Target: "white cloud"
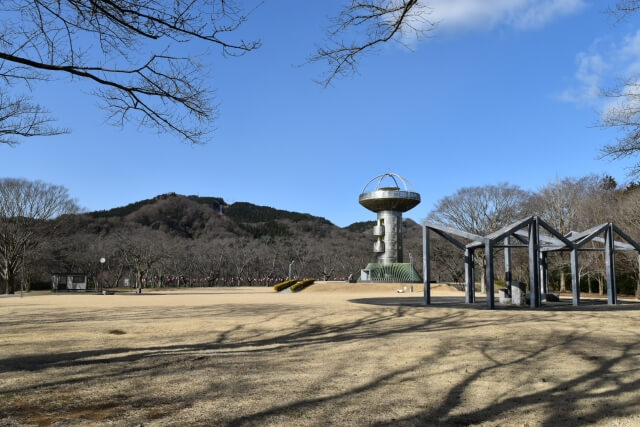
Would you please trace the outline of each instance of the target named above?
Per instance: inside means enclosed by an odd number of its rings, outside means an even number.
[[[622,46],[617,53],[617,60],[620,62],[626,62],[625,71],[628,74],[636,74],[640,72],[640,30],[634,34],[625,37]]]
[[[640,73],[640,30],[624,37],[621,43],[604,43],[596,41],[588,52],[581,52],[576,55],[577,69],[575,73],[576,84],[559,95],[560,100],[581,104],[600,106],[605,111],[618,107],[625,102],[625,97],[612,101],[606,101],[601,94],[602,90],[616,85],[615,78],[630,82],[636,82]],[[625,88],[621,89],[622,94],[628,92]]]
[[[603,78],[611,67],[610,63],[599,53],[586,53],[582,52],[577,55],[576,60],[578,67],[575,76],[577,82],[577,86],[563,91],[559,96],[560,100],[582,104],[591,104],[598,103],[601,98],[601,90]]]
[[[559,17],[575,13],[585,5],[585,0],[428,0],[427,4],[432,10],[429,20],[437,22],[439,29],[453,31],[475,29],[490,29],[500,24],[505,24],[518,29],[530,29],[539,28]]]

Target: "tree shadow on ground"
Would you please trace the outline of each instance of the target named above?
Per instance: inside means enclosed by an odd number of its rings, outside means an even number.
[[[428,409],[402,418],[390,418],[383,413],[381,417],[387,420],[367,423],[373,425],[449,425],[456,426],[496,422],[501,423],[520,418],[535,410],[540,417],[535,424],[544,426],[577,425],[602,422],[615,417],[639,417],[638,408],[640,404],[640,378],[628,379],[629,369],[621,369],[620,365],[640,357],[640,342],[624,345],[619,355],[610,357],[592,356],[583,344],[585,337],[581,334],[573,334],[560,341],[551,338],[531,351],[523,352],[521,356],[512,360],[500,361],[491,354],[496,352],[491,343],[478,343],[475,350],[481,353],[487,362],[487,366],[470,371],[463,380],[453,385],[443,397],[433,396],[441,402]],[[539,376],[543,382],[553,381],[553,372],[544,371],[538,361],[560,348],[576,352],[596,366],[568,380],[552,383],[543,390],[526,391],[518,390],[511,395],[507,394],[496,395],[490,401],[475,408],[465,407],[463,398],[478,381],[486,381],[499,370],[521,366],[525,369],[540,369]],[[293,412],[308,412],[328,404],[337,407],[359,403],[367,405],[367,393],[379,388],[387,381],[417,370],[426,364],[437,363],[442,353],[434,356],[422,358],[420,362],[407,368],[391,370],[366,384],[333,395],[296,400],[229,420],[224,424],[234,426],[259,424]],[[590,345],[608,346],[610,342],[594,343]],[[584,402],[589,402],[590,409],[584,410]],[[628,398],[621,401],[617,398],[624,395]],[[429,394],[431,390],[425,389],[425,395]]]
[[[89,350],[71,351],[54,353],[0,357],[0,373],[24,370],[32,372],[55,368],[75,367],[108,364],[116,362],[129,362],[171,354],[184,354],[211,351],[228,354],[266,353],[315,345],[334,344],[400,335],[418,330],[426,332],[438,332],[457,329],[463,326],[467,328],[477,328],[500,324],[498,320],[468,318],[464,312],[444,312],[438,316],[433,316],[403,325],[389,323],[390,320],[405,317],[408,307],[395,307],[391,309],[375,310],[360,318],[334,325],[322,324],[322,317],[316,318],[308,316],[299,320],[293,327],[283,329],[272,335],[264,335],[258,330],[242,337],[231,340],[225,338],[232,333],[247,329],[240,324],[226,331],[218,331],[218,338],[213,341],[192,344],[184,343],[137,347],[112,347]],[[226,315],[232,314],[235,308],[225,307],[217,311]],[[131,319],[146,318],[143,313],[134,315]],[[278,317],[278,311],[271,316]],[[284,312],[289,310],[279,307]],[[174,309],[170,316],[176,314]]]
[[[619,369],[621,364],[637,358],[640,354],[640,342],[625,345],[621,354],[613,357],[599,357],[590,355],[584,346],[579,346],[580,340],[568,340],[561,345],[571,348],[597,366],[581,373],[571,380],[560,382],[546,389],[522,393],[514,396],[499,396],[484,406],[456,413],[456,409],[461,405],[461,398],[472,384],[480,378],[490,376],[492,372],[510,365],[522,364],[523,369],[531,369],[531,360],[552,348],[545,346],[516,360],[501,362],[489,356],[486,348],[480,348],[487,360],[491,360],[491,365],[477,370],[450,389],[440,405],[435,408],[396,421],[396,425],[424,425],[428,424],[449,425],[466,425],[507,420],[525,413],[535,407],[543,407],[542,418],[538,423],[543,426],[574,425],[581,425],[601,422],[614,417],[638,417],[638,408],[640,404],[640,377],[629,381],[625,378],[631,371]],[[547,382],[553,377],[553,372],[540,371],[540,377]],[[590,402],[591,407],[586,411],[578,406],[586,401]],[[632,398],[622,401],[616,399],[625,394],[633,394]]]
[[[329,391],[322,388],[300,396],[282,388],[271,404],[253,405],[229,414],[211,413],[209,420],[219,425],[249,425],[281,422],[290,414],[323,413],[316,423],[334,424],[342,407],[377,404],[367,424],[420,425],[461,425],[509,420],[527,411],[540,412],[542,426],[565,425],[601,422],[612,416],[625,417],[637,415],[640,402],[640,372],[627,366],[640,358],[640,338],[636,332],[629,332],[628,342],[618,342],[605,336],[588,336],[589,331],[579,329],[579,320],[573,321],[564,311],[590,311],[587,306],[546,311],[544,316],[532,309],[499,310],[493,316],[480,305],[472,310],[460,300],[435,299],[433,307],[415,306],[422,298],[363,298],[351,302],[372,306],[367,311],[354,311],[351,319],[335,324],[325,323],[326,312],[314,313],[302,308],[271,306],[174,307],[159,315],[156,308],[121,313],[128,322],[161,318],[199,318],[209,322],[222,315],[242,321],[217,333],[215,338],[196,343],[186,342],[62,351],[49,354],[15,355],[0,358],[0,374],[15,376],[35,372],[43,377],[36,385],[40,393],[50,396],[60,392],[81,394],[88,383],[94,386],[125,377],[133,381],[161,376],[181,378],[193,371],[209,376],[211,372],[244,371],[253,366],[255,378],[260,378],[262,369],[272,369],[296,381],[287,358],[295,353],[301,357],[300,366],[305,367],[305,357],[318,360],[325,349],[343,347],[349,352],[348,344],[381,343],[399,339],[407,340],[430,336],[455,337],[458,330],[501,330],[506,320],[535,321],[536,328],[552,327],[562,322],[573,327],[571,332],[545,334],[543,339],[526,342],[484,338],[464,338],[469,353],[476,357],[475,363],[440,395],[430,395],[429,373],[447,373],[458,368],[437,368],[451,350],[446,344],[430,349],[414,363],[400,367],[380,364],[378,374],[364,382]],[[118,407],[121,414],[105,415],[108,420],[144,409],[148,419],[162,419],[170,423],[176,413],[204,401],[227,396],[228,400],[249,399],[242,375],[223,383],[212,377],[206,390],[187,391],[178,397],[156,396],[140,392],[126,397],[117,390],[101,396],[102,402],[89,403],[69,398],[63,408],[43,403],[40,408],[0,403],[0,416],[25,422],[35,413],[50,413],[53,420],[89,409],[110,411]],[[467,406],[462,397],[474,392],[477,383],[489,381],[497,374],[512,369],[545,378],[550,384],[543,389],[516,388],[505,394],[488,395],[489,399],[474,407]],[[416,382],[424,386],[425,404],[396,419],[391,418],[392,408],[370,396],[388,394],[391,383],[396,383],[390,390],[401,394],[403,381]],[[588,368],[567,379],[556,380],[546,367],[546,362],[557,354],[580,357]],[[32,393],[34,384],[17,382],[0,387],[0,393],[21,402]],[[261,323],[300,313],[293,323],[276,330],[260,328]],[[260,314],[260,323],[247,323],[247,312]],[[91,311],[74,310],[82,318],[91,319]],[[277,389],[282,379],[275,375],[271,387]],[[620,312],[628,304],[604,308]],[[343,376],[348,366],[328,375]],[[319,376],[315,382],[329,381],[326,376]],[[585,400],[592,406],[588,411],[583,408]],[[528,331],[522,331],[522,339],[527,338]],[[107,321],[109,313],[99,314]],[[640,304],[629,304],[635,311]],[[517,357],[502,357],[517,352]]]
[[[462,309],[473,310],[488,310],[485,298],[477,299],[475,303],[468,304],[464,302],[464,297],[454,296],[440,296],[436,297],[432,297],[430,305],[425,305],[422,297],[389,297],[361,298],[349,300],[351,303],[391,307],[396,306],[432,308]],[[614,305],[609,305],[606,299],[594,299],[582,300],[580,306],[573,306],[571,299],[562,299],[558,302],[543,302],[540,308],[532,308],[528,305],[524,306],[502,305],[496,301],[494,310],[499,311],[507,311],[511,310],[516,311],[574,311],[578,312],[583,311],[587,312],[600,311],[640,311],[640,301],[618,300],[618,303]]]

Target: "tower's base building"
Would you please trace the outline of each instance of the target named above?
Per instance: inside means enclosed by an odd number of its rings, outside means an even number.
[[[369,263],[365,268],[361,270],[360,281],[363,282],[400,283],[422,283],[422,277],[414,267],[409,263],[393,263],[389,264]]]

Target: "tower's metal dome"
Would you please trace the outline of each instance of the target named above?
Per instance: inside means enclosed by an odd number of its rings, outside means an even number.
[[[377,212],[387,210],[405,212],[411,209],[421,202],[420,194],[414,191],[406,179],[394,173],[386,173],[377,176],[370,180],[365,186],[359,197],[359,203],[366,208],[372,211]],[[377,181],[375,188],[369,188],[372,183]],[[387,185],[383,185],[386,181]]]

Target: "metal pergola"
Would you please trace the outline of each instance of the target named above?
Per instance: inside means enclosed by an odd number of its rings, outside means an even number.
[[[507,289],[511,288],[512,281],[511,272],[511,248],[528,248],[528,254],[530,294],[530,307],[535,308],[540,307],[542,293],[548,293],[548,265],[547,256],[550,251],[570,251],[572,297],[574,306],[580,306],[579,261],[579,251],[605,251],[605,275],[607,286],[608,304],[616,304],[615,251],[636,251],[640,266],[640,245],[613,223],[605,223],[579,233],[573,231],[564,236],[538,216],[532,216],[513,223],[487,236],[482,236],[425,220],[422,225],[423,233],[424,304],[431,305],[430,285],[431,281],[430,233],[434,232],[464,251],[465,273],[465,302],[470,304],[475,302],[475,250],[483,247],[486,267],[486,283],[487,307],[494,310],[494,262],[493,249],[504,248],[505,280]],[[604,243],[604,248],[584,248],[591,241]],[[615,241],[616,234],[625,241]],[[471,240],[466,244],[459,239]],[[540,234],[541,229],[550,234]],[[604,238],[598,236],[603,234]]]

